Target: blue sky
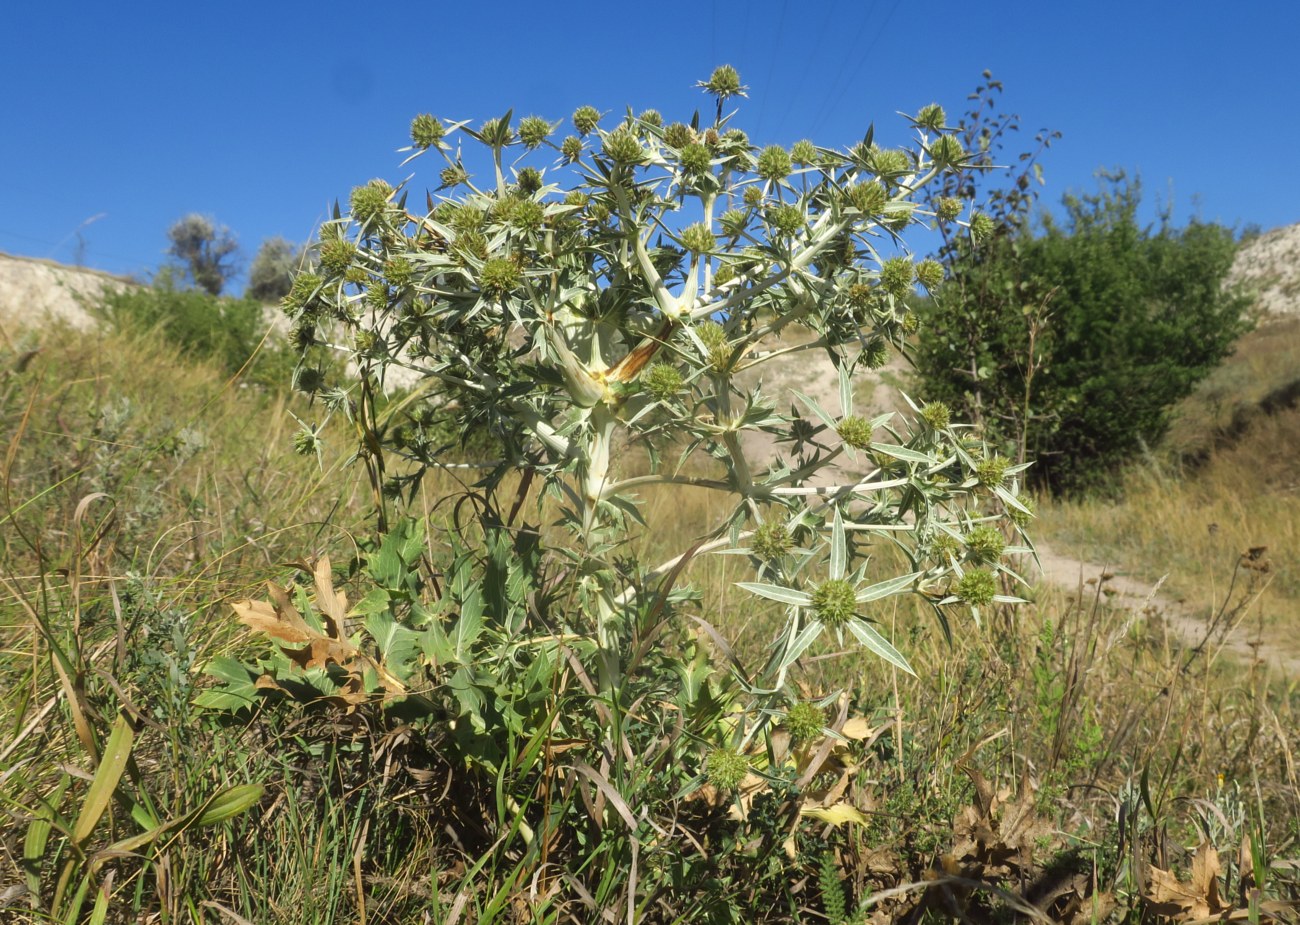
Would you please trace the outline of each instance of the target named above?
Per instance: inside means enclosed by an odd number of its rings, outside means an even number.
[[[693,85],[721,62],[735,65],[751,92],[734,122],[760,144],[810,139],[832,147],[856,142],[870,122],[884,143],[905,144],[910,133],[899,115],[936,101],[958,115],[985,68],[1004,83],[1003,107],[1022,116],[1027,144],[1038,127],[1060,130],[1064,136],[1045,157],[1045,204],[1094,187],[1098,167],[1123,167],[1141,174],[1148,208],[1172,200],[1175,216],[1270,228],[1300,222],[1300,8],[1289,2],[1208,2],[906,3],[896,0],[615,3],[248,3],[7,3],[0,77],[0,250],[73,262],[80,243],[86,265],[145,277],[165,259],[166,227],[187,212],[209,213],[239,236],[247,265],[262,240],[273,235],[306,241],[333,201],[373,176],[396,181],[410,118],[420,112],[478,123],[508,110],[559,120],[584,103],[620,115],[630,106],[684,119],[708,102]]]

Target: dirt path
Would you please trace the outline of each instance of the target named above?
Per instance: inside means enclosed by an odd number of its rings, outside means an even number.
[[[1065,555],[1038,541],[1036,545],[1040,567],[1036,576],[1041,581],[1064,591],[1082,595],[1085,604],[1095,597],[1099,583],[1109,606],[1128,610],[1136,616],[1157,616],[1182,646],[1190,650],[1204,645],[1212,658],[1225,656],[1246,664],[1257,659],[1287,677],[1300,677],[1300,658],[1274,640],[1252,638],[1247,626],[1234,626],[1221,642],[1217,629],[1208,640],[1210,613],[1175,600],[1161,593],[1162,579],[1154,585],[1124,574],[1120,568],[1088,562]]]

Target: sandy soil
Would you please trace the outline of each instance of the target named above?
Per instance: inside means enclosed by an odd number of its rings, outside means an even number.
[[[83,329],[92,327],[96,323],[84,306],[93,303],[107,288],[123,288],[137,285],[134,281],[91,269],[67,266],[36,258],[21,257],[0,253],[0,331],[12,338],[20,328],[37,327],[52,319],[62,321]]]

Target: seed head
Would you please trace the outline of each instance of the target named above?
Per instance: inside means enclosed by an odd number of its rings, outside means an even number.
[[[851,583],[843,579],[829,579],[817,587],[812,594],[812,606],[815,616],[821,623],[833,627],[841,627],[856,615],[855,589]]]
[[[315,429],[309,425],[305,425],[294,433],[292,440],[294,452],[302,456],[314,455],[321,448],[321,441],[319,435]]]
[[[742,196],[742,200],[744,204],[750,207],[756,207],[763,202],[764,196],[760,187],[751,185],[746,187]]]
[[[638,116],[638,121],[645,125],[656,127],[662,126],[663,122],[663,117],[657,110],[651,109],[647,109]]]
[[[972,240],[978,243],[990,237],[994,232],[995,228],[995,224],[992,218],[985,213],[977,213],[970,219],[970,235]]]

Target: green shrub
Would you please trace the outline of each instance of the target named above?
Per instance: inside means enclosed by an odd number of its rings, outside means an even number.
[[[1177,229],[1166,214],[1154,228],[1139,224],[1140,186],[1121,173],[1105,174],[1096,195],[1064,197],[1064,220],[1047,217],[1036,235],[1023,217],[1001,234],[981,243],[962,241],[949,253],[948,280],[923,315],[915,359],[927,398],[945,401],[963,417],[979,419],[992,440],[1037,463],[1031,475],[1045,486],[1070,491],[1100,486],[1112,470],[1161,438],[1169,426],[1171,409],[1230,352],[1232,342],[1246,330],[1247,299],[1223,286],[1237,247],[1229,229],[1197,221]]]
[[[201,290],[176,288],[167,273],[153,286],[107,292],[97,310],[109,323],[124,331],[159,330],[168,340],[196,358],[215,362],[228,376],[240,371],[258,354],[248,374],[263,384],[284,385],[296,360],[274,335],[263,344],[269,326],[262,304],[253,298],[233,299],[220,297]]]

